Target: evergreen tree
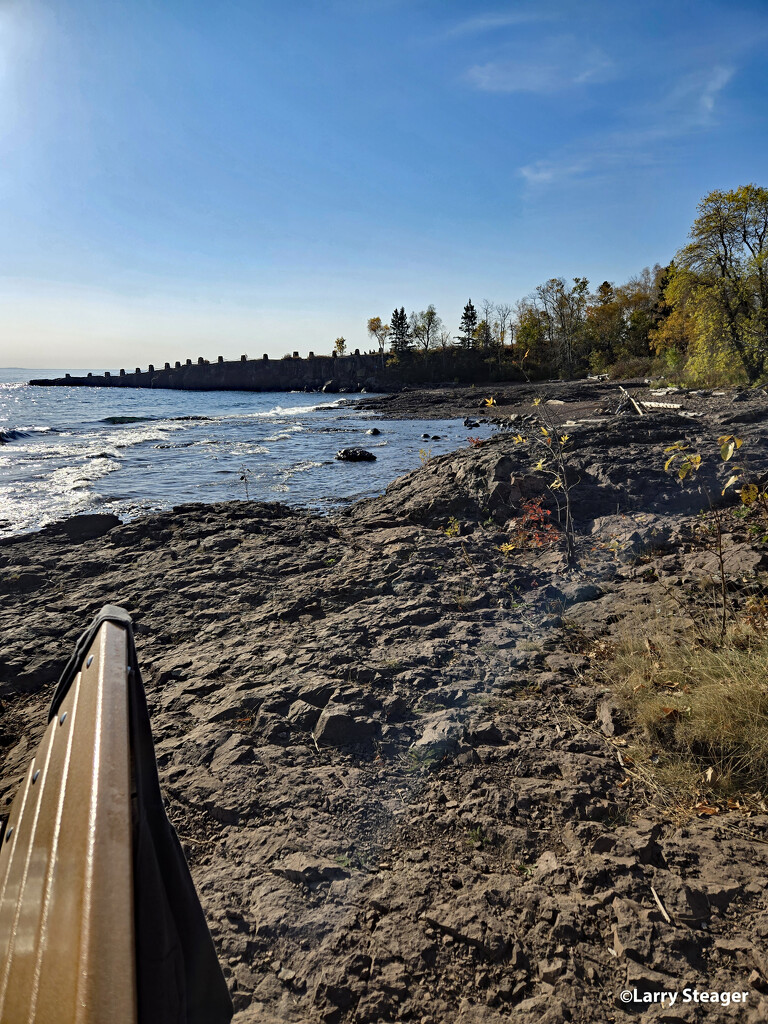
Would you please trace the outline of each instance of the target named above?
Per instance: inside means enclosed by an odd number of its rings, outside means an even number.
[[[390,330],[391,348],[392,352],[399,355],[408,350],[410,340],[410,336],[407,316],[403,307],[399,310],[395,309],[392,315],[390,325]]]
[[[472,347],[475,333],[478,324],[477,313],[470,299],[464,308],[460,324],[460,333],[459,340],[462,347],[467,349]]]

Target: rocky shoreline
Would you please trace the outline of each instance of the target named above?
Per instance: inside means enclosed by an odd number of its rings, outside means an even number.
[[[326,518],[275,504],[190,505],[120,525],[110,517],[87,517],[0,544],[0,622],[5,640],[0,660],[0,813],[5,813],[44,728],[51,687],[80,632],[103,602],[122,604],[133,615],[168,811],[182,839],[235,1002],[237,1023],[414,1021],[420,1024],[592,1021],[764,1020],[768,1014],[768,814],[676,818],[655,805],[621,764],[629,724],[610,690],[590,673],[589,645],[664,613],[674,589],[710,570],[691,529],[707,498],[663,473],[663,447],[683,439],[704,456],[700,482],[720,493],[716,437],[737,431],[759,472],[768,469],[766,399],[764,392],[689,393],[645,399],[680,406],[612,416],[621,396],[613,385],[593,384],[402,392],[366,406],[389,416],[476,416],[489,396],[488,414],[514,429],[436,459],[392,483],[385,494]],[[560,546],[503,554],[523,501],[539,495],[555,514],[542,477],[513,435],[534,427],[533,394],[572,436],[571,480],[579,565],[568,570]],[[749,993],[744,1007],[694,1003],[647,1007],[642,993],[685,988]],[[768,561],[757,541],[729,536],[731,580],[763,578]],[[623,990],[638,992],[639,1003],[623,1004]]]
[[[636,393],[648,392],[647,382],[643,380],[622,381],[620,385],[615,382],[598,379],[582,381],[555,381],[520,383],[495,382],[482,385],[441,384],[428,387],[403,387],[390,394],[354,400],[354,408],[379,414],[390,419],[420,419],[460,417],[499,419],[529,413],[532,400],[539,396],[552,403],[568,405],[568,412],[583,417],[601,408],[607,403],[619,404],[621,387]],[[487,400],[493,398],[493,405],[489,407]]]

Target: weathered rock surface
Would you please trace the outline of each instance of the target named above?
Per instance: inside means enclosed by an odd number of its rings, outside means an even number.
[[[710,1003],[677,1017],[627,1008],[618,999],[623,988],[749,992],[738,1019],[756,1024],[768,1016],[768,815],[728,814],[679,822],[653,810],[626,777],[616,753],[630,726],[611,694],[585,680],[586,658],[564,641],[576,631],[609,635],[656,614],[680,581],[707,578],[693,532],[702,496],[663,474],[663,447],[682,438],[699,447],[720,473],[715,437],[728,431],[729,410],[751,416],[764,395],[689,421],[659,415],[572,428],[580,567],[567,572],[558,549],[501,553],[525,494],[547,494],[511,435],[441,457],[392,484],[385,495],[329,519],[267,504],[191,505],[117,526],[91,539],[56,529],[0,545],[0,770],[0,812],[5,812],[44,729],[52,685],[89,617],[105,602],[123,604],[134,616],[164,795],[187,854],[235,1002],[237,1024],[269,1022],[572,1022],[734,1019],[734,1010]],[[727,536],[733,585],[765,573],[764,551],[736,533]],[[751,458],[764,459],[765,418],[748,416],[739,429]]]

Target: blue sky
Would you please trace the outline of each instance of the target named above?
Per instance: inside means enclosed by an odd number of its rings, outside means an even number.
[[[667,262],[685,239],[699,200],[712,189],[768,182],[768,5],[763,0],[724,2],[464,2],[436,0],[0,0],[0,303],[0,365],[116,367],[192,357],[329,352],[337,335],[367,349],[366,318],[434,305],[454,334],[467,297],[513,303],[552,275],[619,281],[656,262]]]

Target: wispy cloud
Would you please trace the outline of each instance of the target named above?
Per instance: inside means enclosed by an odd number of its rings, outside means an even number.
[[[718,96],[733,77],[735,70],[733,66],[715,65],[714,67],[694,72],[683,77],[670,92],[663,105],[672,113],[677,114],[687,121],[697,123],[705,122],[712,118]]]
[[[682,76],[659,102],[642,112],[633,112],[633,116],[639,124],[633,128],[586,140],[578,147],[571,147],[554,158],[536,160],[519,168],[519,173],[531,187],[543,187],[570,180],[599,176],[622,166],[654,163],[663,158],[663,147],[693,134],[716,126],[716,103],[720,94],[736,73],[734,66],[717,66]]]
[[[539,160],[520,168],[519,172],[530,186],[543,186],[550,185],[558,181],[570,178],[578,178],[589,172],[592,168],[590,160],[586,159],[570,161]]]
[[[715,100],[722,89],[726,86],[733,76],[734,72],[733,68],[725,67],[717,68],[706,84],[700,98],[700,104],[703,111],[707,114],[711,113],[714,109]]]
[[[615,65],[603,51],[593,46],[584,46],[582,42],[570,36],[545,40],[536,52],[524,59],[517,57],[475,65],[466,71],[466,78],[474,87],[483,91],[504,93],[525,92],[544,94],[560,92],[576,86],[604,82],[616,76]]]
[[[490,13],[473,17],[462,21],[447,29],[444,33],[444,37],[456,37],[481,34],[490,31],[527,24],[553,20],[555,16],[552,12],[536,10],[528,11],[512,11],[504,13]]]

